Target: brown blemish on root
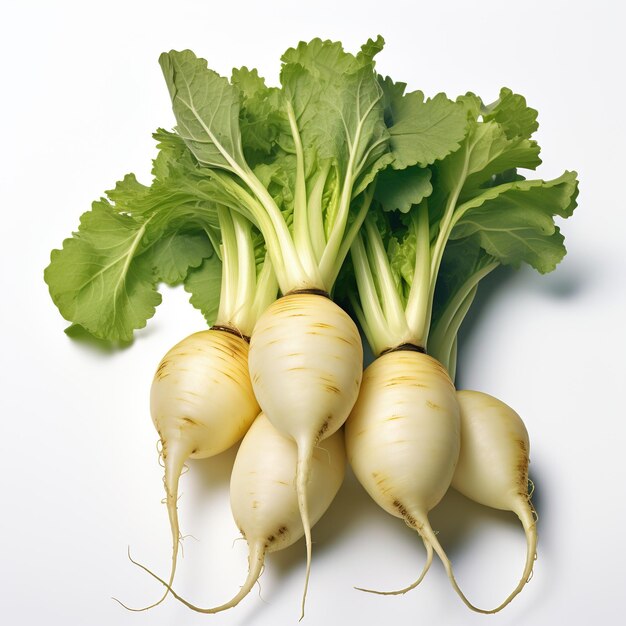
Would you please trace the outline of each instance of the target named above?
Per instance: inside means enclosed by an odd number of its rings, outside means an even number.
[[[351,346],[356,344],[355,343],[341,336],[335,336],[335,340],[343,342]]]
[[[337,387],[333,385],[327,384],[326,386],[325,384],[325,389],[331,393],[340,394],[340,389]]]
[[[159,365],[155,374],[155,378],[156,380],[160,380],[164,378],[168,375],[168,371],[167,373],[166,370],[169,364],[169,360],[164,360]]]
[[[287,527],[283,526],[282,526],[274,533],[267,537],[265,545],[266,549],[268,547],[277,540],[281,538],[283,535],[287,533]]]
[[[517,440],[520,450],[520,452],[516,469],[518,477],[518,484],[519,494],[525,497],[528,497],[528,475],[529,459],[528,450],[526,444],[523,440],[519,439]]]
[[[330,329],[333,327],[332,326],[326,323],[322,322],[319,322],[311,324],[311,327],[315,328],[324,329]]]
[[[228,379],[235,383],[239,383],[238,379],[226,371],[222,371],[222,375],[226,377]],[[196,394],[194,395],[198,395],[200,394]]]
[[[427,400],[426,403],[427,406],[432,409],[437,410],[441,409],[440,405],[437,404],[431,401]]]
[[[418,524],[416,519],[409,513],[405,506],[401,504],[399,500],[395,499],[393,502],[393,507],[397,509],[398,512],[408,526],[417,530],[421,529],[421,524]]]
[[[380,474],[376,472],[372,472],[372,477],[375,481],[377,486],[380,487],[383,492],[387,491],[387,489],[383,489],[382,486],[386,481],[388,479],[384,476],[380,476]]]
[[[385,388],[392,388],[398,386],[402,386],[406,387],[406,381],[397,379],[392,380],[384,383],[383,386]]]
[[[199,426],[199,424],[196,420],[192,418],[187,416],[182,416],[184,417],[181,417],[182,422],[191,426]]]
[[[329,427],[329,423],[332,418],[332,416],[328,416],[324,422],[323,423],[317,434],[315,441],[315,445],[317,445],[322,438],[324,434],[328,431]]]

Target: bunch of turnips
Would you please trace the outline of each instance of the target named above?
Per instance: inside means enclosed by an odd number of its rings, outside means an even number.
[[[161,581],[166,589],[156,605],[170,594],[197,611],[212,613],[233,607],[247,595],[260,575],[266,554],[305,538],[306,564],[302,612],[310,573],[312,550],[311,528],[331,504],[343,481],[347,460],[362,486],[382,508],[418,532],[427,550],[426,565],[417,581],[396,593],[404,593],[422,581],[436,552],[460,598],[473,610],[489,614],[500,610],[520,592],[532,572],[537,543],[536,522],[528,490],[529,439],[520,417],[500,400],[476,391],[455,391],[457,333],[475,297],[479,281],[499,266],[528,264],[543,274],[554,269],[566,252],[554,217],[568,218],[576,207],[577,173],[568,171],[551,181],[525,177],[540,164],[539,147],[532,138],[538,115],[521,96],[504,87],[491,105],[470,92],[453,100],[442,93],[430,98],[376,72],[374,59],[384,45],[381,37],[368,42],[353,56],[338,43],[316,39],[287,50],[281,58],[280,87],[268,87],[255,69],[234,69],[230,79],[218,75],[190,51],[163,53],[160,60],[177,122],[174,131],[156,130],[158,149],[149,186],[128,174],[81,216],[79,229],[53,253],[44,277],[62,316],[99,338],[123,343],[153,315],[160,300],[158,284],[183,285],[210,325],[173,346],[156,368],[149,406],[161,442],[167,507],[172,533],[171,571]],[[179,478],[187,460],[217,455],[242,439],[231,475],[231,504],[234,518],[249,546],[249,575],[233,599],[213,608],[194,607],[173,590],[180,536],[177,509]],[[451,485],[476,502],[518,514],[527,536],[527,560],[519,584],[499,606],[488,610],[475,607],[459,589],[449,560],[427,517]],[[361,329],[376,359],[364,371]]]

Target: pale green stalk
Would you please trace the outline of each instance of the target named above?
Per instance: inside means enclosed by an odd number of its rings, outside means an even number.
[[[300,135],[291,103],[287,102],[287,112],[296,155],[296,173],[293,224],[293,241],[305,273],[317,283],[321,282],[317,261],[315,257],[309,226],[308,206],[306,186],[304,152]]]
[[[375,187],[375,182],[367,188],[363,195],[361,206],[352,223],[348,229],[338,253],[334,272],[330,277],[330,281],[333,285],[336,280],[345,259],[350,251],[350,247],[357,236],[366,218],[373,199]]]
[[[395,337],[402,337],[408,341],[410,332],[407,323],[407,318],[403,309],[401,299],[398,293],[381,237],[372,219],[365,221],[365,230],[367,234],[366,245],[368,252],[369,263],[373,271],[373,276],[377,289],[378,297],[382,304],[382,313],[390,333]]]
[[[431,266],[430,233],[427,200],[420,204],[412,215],[412,226],[416,239],[416,247],[415,268],[405,309],[405,320],[412,332],[413,343],[424,348],[427,344],[430,321],[432,313],[432,299],[430,286]]]
[[[371,268],[363,242],[361,234],[357,234],[350,249],[359,294],[360,306],[357,313],[364,329],[367,327],[366,333],[369,343],[376,354],[388,347],[392,347],[389,342],[393,342],[393,337],[390,331],[381,306],[372,274]]]
[[[316,262],[319,263],[322,257],[327,241],[324,230],[323,217],[323,207],[322,203],[325,185],[330,171],[330,161],[327,161],[321,168],[319,173],[316,178],[310,193],[308,203],[309,207],[308,212],[308,230]]]
[[[245,335],[250,336],[257,318],[276,297],[277,289],[276,279],[268,255],[258,276],[250,222],[240,215],[218,205],[218,216],[222,238],[221,250],[222,266],[221,288],[219,309],[214,325],[231,327]]]

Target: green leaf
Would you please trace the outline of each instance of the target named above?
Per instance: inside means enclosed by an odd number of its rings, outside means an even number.
[[[191,268],[197,268],[202,262],[213,254],[213,248],[207,235],[201,231],[190,230],[188,226],[181,226],[159,238],[149,249],[146,253],[146,261],[154,270],[157,279],[171,285],[176,285],[182,282]]]
[[[221,286],[221,263],[216,255],[204,260],[199,268],[191,270],[187,275],[184,282],[184,289],[191,294],[190,303],[196,308],[200,310],[210,326],[215,322],[219,307]]]
[[[178,228],[181,223],[192,223],[204,228],[218,228],[218,222],[216,206],[217,184],[211,179],[212,171],[199,165],[182,139],[176,134],[160,129],[153,135],[158,142],[159,153],[153,163],[153,171],[154,179],[150,187],[134,183],[134,175],[127,175],[122,182],[117,184],[115,189],[106,194],[116,202],[116,206],[134,216],[152,217],[152,226],[148,235],[158,235],[171,226]]]
[[[70,239],[65,240],[62,249],[52,251],[50,264],[44,272],[44,278],[49,287],[51,296],[64,318],[82,326],[96,337],[116,341],[130,341],[134,329],[143,328],[162,298],[156,290],[156,277],[149,262],[140,254],[147,223],[119,213],[105,200],[93,203],[92,210],[82,215],[78,232]]]
[[[493,120],[488,122],[474,122],[463,144],[462,148],[436,166],[437,172],[437,180],[442,193],[453,191],[461,183],[460,200],[464,201],[482,192],[483,187],[490,184],[493,178],[506,171],[519,168],[534,169],[542,162],[539,156],[540,149],[537,143],[531,140],[520,138],[509,139],[501,126]]]
[[[465,194],[470,190],[474,190],[486,182],[493,176],[503,171],[514,168],[534,169],[542,163],[539,155],[540,149],[537,143],[531,140],[519,138],[509,139],[502,127],[495,122],[491,121],[478,124],[472,132],[468,141],[469,155],[467,178],[465,185]]]
[[[301,137],[309,159],[334,159],[343,176],[348,175],[355,180],[376,161],[386,151],[387,133],[383,120],[382,93],[374,72],[372,57],[364,53],[357,57],[343,51],[341,44],[317,39],[307,44],[302,41],[297,48],[288,50],[283,57],[284,65],[281,72],[281,80],[286,99],[293,108]],[[353,171],[348,172],[350,162]]]
[[[355,56],[349,53],[345,52],[341,43],[316,38],[308,42],[300,41],[297,47],[289,49],[282,55],[281,59],[285,65],[299,65],[309,71],[316,81],[329,82],[334,82],[343,75],[353,73],[366,66],[373,68],[373,57],[383,49],[384,41],[379,35],[376,40],[370,39],[363,45],[360,52]]]
[[[430,169],[413,166],[402,170],[387,169],[382,171],[378,176],[375,192],[375,198],[381,203],[383,210],[388,211],[398,210],[406,214],[413,205],[419,204],[423,199],[431,194],[433,189],[431,183],[431,173]]]
[[[387,253],[391,269],[394,275],[397,290],[406,306],[409,291],[414,279],[417,241],[414,230],[409,230],[404,232],[399,236],[392,236],[389,240],[387,248]]]
[[[238,89],[229,84],[227,79],[208,69],[206,60],[198,58],[189,49],[181,52],[173,51],[161,55],[159,61],[170,92],[174,113],[178,123],[177,130],[198,161],[205,165],[234,171],[238,168],[247,168],[243,154],[239,124],[240,96]]]
[[[181,172],[191,173],[198,169],[198,162],[183,140],[178,134],[159,128],[152,136],[157,141],[158,155],[153,161],[152,173],[155,179],[159,180],[163,180],[172,176],[179,176]]]
[[[63,243],[63,249],[52,251],[51,262],[44,275],[54,301],[65,318],[81,326],[96,337],[116,341],[130,341],[134,329],[143,328],[161,299],[156,286],[159,281],[176,284],[182,281],[190,267],[196,267],[214,252],[205,231],[217,228],[218,219],[212,197],[212,181],[202,174],[184,143],[170,134],[160,134],[159,155],[155,161],[155,172],[159,175],[149,187],[138,182],[133,174],[127,175],[107,193],[114,204],[104,200],[94,203],[92,210],[82,216],[78,232]]]
[[[393,82],[388,77],[380,82],[385,95],[385,119],[391,137],[390,144],[394,159],[392,166],[396,169],[403,169],[410,166],[417,165],[424,167],[440,159],[457,150],[466,133],[467,125],[467,115],[463,106],[451,101],[442,93],[431,99],[424,99],[424,95],[420,90],[404,94],[406,84]]]
[[[138,204],[142,202],[144,198],[148,195],[150,188],[138,182],[134,174],[131,173],[124,176],[122,180],[117,182],[114,189],[106,191],[107,196],[115,203],[115,209],[120,212],[133,212]]]
[[[233,71],[231,83],[239,89],[241,97],[240,128],[244,152],[247,162],[252,165],[266,161],[276,146],[280,134],[288,130],[288,122],[282,110],[282,97],[279,89],[266,87],[264,79],[259,76],[257,70],[244,67]]]
[[[373,63],[374,58],[384,47],[385,42],[382,36],[378,35],[375,39],[369,39],[366,43],[362,45],[360,52],[357,55],[357,60],[362,63]]]
[[[490,121],[492,120],[498,123],[504,130],[507,138],[511,139],[517,137],[528,139],[538,129],[537,115],[537,111],[527,106],[525,98],[521,95],[515,94],[508,88],[502,88],[500,92],[499,99],[483,108],[483,121]]]
[[[295,173],[296,169],[294,156],[289,154],[283,154],[279,158],[275,158],[271,163],[261,163],[254,168],[254,173],[268,191],[276,203],[281,209],[283,218],[289,226],[292,222],[294,203]]]
[[[562,176],[551,181],[527,180],[509,183],[487,189],[479,196],[459,207],[457,220],[451,234],[452,239],[475,236],[484,250],[503,264],[518,266],[524,261],[542,273],[552,271],[566,253],[562,236],[554,223],[553,216],[569,217],[576,206],[577,188],[576,173],[566,171]]]
[[[355,177],[372,162],[385,152],[388,135],[384,124],[381,98],[382,94],[370,66],[365,66],[352,74],[344,76],[342,81],[322,94],[321,102],[325,112],[317,118],[321,131],[319,137],[326,140],[327,150],[320,149],[319,155],[322,159],[340,156],[338,160],[341,164],[341,157],[347,162],[351,157],[355,163],[354,173]]]
[[[241,97],[241,101],[244,106],[246,102],[254,99],[260,95],[265,94],[268,90],[264,78],[259,76],[257,68],[250,69],[244,66],[240,68],[233,68],[230,82],[239,89]]]

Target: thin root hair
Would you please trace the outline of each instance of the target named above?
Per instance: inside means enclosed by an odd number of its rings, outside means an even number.
[[[167,505],[167,496],[161,500],[160,503],[164,505]],[[176,504],[178,505],[178,503],[182,497],[183,494],[179,494],[176,500]],[[165,484],[165,479],[163,480],[164,484]]]
[[[132,563],[139,567],[166,587],[166,592],[160,601],[170,593],[175,598],[189,608],[197,612],[204,613],[215,613],[234,607],[249,592],[251,587],[247,584],[257,583],[262,571],[262,563],[260,568],[250,568],[248,574],[246,581],[237,595],[228,602],[217,607],[211,608],[203,608],[196,606],[183,598],[164,580],[146,566],[132,558],[129,551],[128,556]],[[117,600],[124,607],[123,603]],[[257,558],[257,565],[259,563]]]
[[[262,588],[260,580],[260,578],[263,574],[265,569],[265,565],[262,566],[258,581],[257,579],[256,583],[255,583],[258,587],[258,596],[259,598],[264,604],[269,605],[269,602],[264,599],[262,595]]]
[[[163,444],[161,439],[159,438],[156,442],[156,446],[158,457],[158,463],[161,468],[165,469],[165,466],[163,454]]]
[[[326,454],[328,464],[330,465],[332,461],[331,460],[331,455],[329,450],[319,445],[314,445],[314,450],[322,452]]]
[[[387,591],[382,591],[359,587],[355,587],[355,589],[368,593],[383,595],[403,595],[415,588],[421,583],[431,566],[433,558],[433,549],[431,543],[421,537],[427,552],[427,558],[423,568],[417,580],[408,586],[399,590]]]
[[[161,603],[165,598],[168,594],[164,594],[158,601],[154,603],[141,608],[131,607],[120,600],[116,597],[112,596],[111,599],[115,601],[128,611],[137,612],[143,612],[155,607]],[[150,571],[146,567],[142,565],[133,559],[131,554],[130,545],[127,548],[127,557],[132,563],[141,567],[147,571]],[[164,583],[168,590],[173,592],[168,586],[167,583]]]

